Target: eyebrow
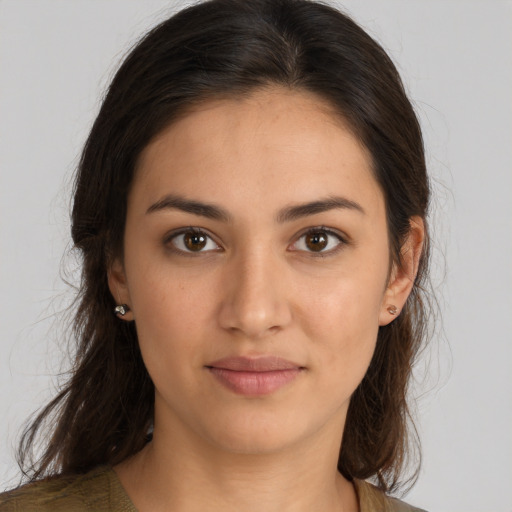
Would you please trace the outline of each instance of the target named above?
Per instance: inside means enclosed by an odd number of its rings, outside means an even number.
[[[226,222],[232,221],[232,216],[224,209],[218,206],[184,198],[179,196],[170,194],[164,197],[152,205],[147,209],[146,214],[169,209],[174,209],[215,220]]]
[[[328,198],[294,206],[286,207],[279,212],[277,216],[277,221],[281,223],[293,221],[304,217],[313,215],[336,209],[342,209],[353,210],[365,215],[365,212],[360,204],[354,201],[338,196],[330,196]]]
[[[351,200],[337,196],[330,196],[328,198],[286,207],[279,211],[276,219],[278,223],[285,223],[309,216],[336,209],[344,209],[356,211],[365,215],[365,212],[361,205]],[[219,206],[194,200],[190,200],[180,196],[169,194],[164,197],[149,207],[145,213],[148,214],[169,209],[174,209],[215,220],[225,222],[230,222],[233,218],[231,214],[226,210]]]

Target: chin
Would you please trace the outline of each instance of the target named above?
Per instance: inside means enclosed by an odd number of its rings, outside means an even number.
[[[304,419],[291,414],[285,414],[283,410],[281,414],[271,413],[267,414],[247,414],[239,413],[232,416],[228,415],[224,420],[215,425],[211,423],[203,431],[203,437],[218,448],[227,453],[250,455],[259,455],[272,454],[285,450],[306,438],[313,432],[314,427],[304,423]]]

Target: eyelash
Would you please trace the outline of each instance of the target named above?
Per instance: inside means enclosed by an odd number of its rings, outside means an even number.
[[[222,251],[222,249],[208,232],[200,228],[190,226],[173,232],[167,235],[164,239],[164,245],[173,252],[180,255],[195,257],[208,253]],[[336,238],[338,242],[335,247],[326,251],[322,250],[317,252],[299,249],[294,250],[306,253],[310,256],[324,258],[333,255],[342,250],[344,246],[348,245],[347,239],[338,232],[323,226],[317,226],[308,229],[298,236],[292,246],[297,244],[303,239],[309,235],[317,234],[321,233],[327,235],[327,237],[332,237]],[[178,248],[172,241],[185,234],[191,234],[204,236],[218,247],[218,249],[210,249],[205,251],[201,250],[197,251],[191,251]]]
[[[213,238],[209,233],[200,228],[189,226],[173,232],[169,233],[164,239],[164,244],[168,249],[177,254],[185,256],[196,257],[206,253],[215,252],[221,249],[219,245]],[[210,249],[206,251],[190,251],[179,248],[172,242],[180,236],[188,234],[200,235],[205,236],[208,240],[214,243],[220,249],[216,250]]]
[[[316,226],[308,229],[300,235],[292,245],[296,245],[299,241],[303,239],[309,235],[321,233],[327,235],[327,237],[333,237],[337,239],[337,243],[335,247],[325,251],[323,250],[317,252],[304,250],[303,252],[307,253],[309,256],[323,258],[333,255],[337,254],[341,250],[347,245],[348,245],[348,241],[346,237],[340,233],[329,228],[322,226]]]

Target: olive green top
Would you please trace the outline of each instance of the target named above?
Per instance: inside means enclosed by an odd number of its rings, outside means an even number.
[[[28,484],[19,488],[0,495],[0,512],[138,512],[134,506],[111,467],[103,466],[95,469],[86,474],[72,477],[60,477]],[[375,487],[365,481],[354,481],[359,501],[360,512],[422,512],[421,510],[410,506],[403,502],[387,496]]]

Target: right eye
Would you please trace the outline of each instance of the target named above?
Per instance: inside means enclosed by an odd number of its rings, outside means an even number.
[[[179,232],[172,234],[167,238],[167,243],[172,245],[175,251],[185,253],[201,253],[220,250],[220,248],[207,233],[199,229],[193,228],[188,228],[188,229],[179,231]]]

